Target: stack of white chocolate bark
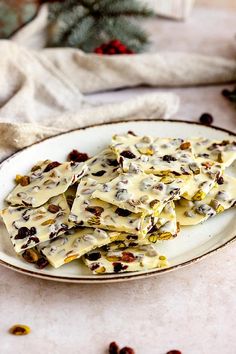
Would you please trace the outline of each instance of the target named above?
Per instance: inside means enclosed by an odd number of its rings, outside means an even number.
[[[227,175],[225,170],[236,158],[236,141],[212,141],[202,138],[196,138],[187,140],[170,138],[156,138],[148,136],[140,137],[130,132],[122,136],[115,135],[109,147],[85,162],[70,162],[60,163],[47,160],[36,164],[26,176],[17,176],[18,184],[5,200],[10,204],[1,214],[16,253],[21,254],[32,248],[45,257],[52,266],[57,268],[81,257],[90,270],[96,274],[138,271],[160,267],[167,267],[169,263],[165,256],[159,254],[157,241],[170,239],[177,236],[181,225],[195,225],[235,205],[236,197],[236,179]]]

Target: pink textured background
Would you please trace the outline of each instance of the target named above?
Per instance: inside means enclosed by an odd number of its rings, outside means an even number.
[[[0,310],[1,318],[0,341],[0,353],[5,354],[25,354],[32,353],[59,354],[64,353],[77,354],[105,354],[109,342],[116,339],[120,344],[133,346],[138,354],[165,354],[169,349],[176,348],[182,350],[183,354],[236,354],[236,323],[235,316],[236,308],[235,295],[236,287],[235,244],[199,263],[178,271],[149,279],[117,284],[103,285],[73,285],[56,283],[30,278],[0,267]],[[193,51],[236,59],[235,22],[235,14],[232,10],[196,7],[190,19],[186,23],[174,22],[166,20],[151,21],[146,25],[153,34],[154,48],[162,50],[176,50]],[[220,94],[220,86],[172,90],[181,96],[181,108],[177,117],[194,120],[204,111],[211,112],[215,118],[215,124],[236,131],[236,111]],[[8,334],[7,329],[15,323],[26,323],[32,328],[32,333],[26,337],[15,337]],[[145,91],[151,91],[156,89],[138,88],[138,89],[115,92],[118,100]],[[92,95],[90,101],[105,100],[114,100],[113,93]]]

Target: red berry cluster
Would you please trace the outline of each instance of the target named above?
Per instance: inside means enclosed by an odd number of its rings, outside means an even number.
[[[125,54],[134,54],[134,52],[128,48],[118,40],[117,39],[109,42],[101,45],[101,46],[96,48],[94,51],[97,54],[101,55],[105,54],[106,55]]]

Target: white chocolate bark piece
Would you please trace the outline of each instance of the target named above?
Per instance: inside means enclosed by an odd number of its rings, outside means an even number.
[[[183,192],[183,197],[189,200],[200,200],[204,199],[209,192],[214,186],[220,178],[223,172],[221,164],[214,162],[214,161],[202,158],[196,158],[197,161],[201,169],[201,174],[193,175],[190,181],[186,187],[184,194]]]
[[[156,223],[149,232],[146,237],[147,240],[152,243],[156,243],[158,239],[159,240],[163,240],[170,239],[176,237],[179,230],[178,231],[178,226],[176,218],[175,205],[173,201],[169,202],[168,202],[157,219]]]
[[[1,215],[5,224],[15,251],[19,253],[40,243],[56,237],[64,232],[74,225],[68,220],[70,210],[65,197],[62,193],[61,195],[51,198],[47,203],[42,206],[37,208],[17,207],[13,207],[11,206],[1,211]]]
[[[180,195],[184,192],[190,176],[179,176],[175,178],[168,176],[161,177],[143,173],[134,174],[130,173],[119,174],[119,176],[108,183],[105,183],[98,187],[92,195],[93,198],[97,198],[99,199],[115,205],[123,209],[129,210],[135,213],[140,213],[159,215],[165,204],[169,201],[174,199],[178,199]]]
[[[107,148],[101,152],[90,159],[86,161],[87,167],[88,165],[88,170],[84,177],[84,179],[88,178],[92,178],[93,180],[97,180],[97,182],[102,183],[109,181],[114,178],[118,175],[119,164],[117,161],[115,153],[109,148]]]
[[[155,222],[155,218],[147,215],[146,216],[141,213],[134,213],[128,210],[122,209],[116,206],[96,198],[88,199],[91,197],[92,193],[96,191],[98,184],[96,180],[83,178],[78,186],[76,198],[74,201],[69,219],[80,226],[95,227],[116,231],[121,231],[129,233],[137,233],[140,237],[144,237]]]
[[[84,262],[94,274],[115,273],[127,272],[142,271],[150,269],[168,267],[169,264],[165,256],[159,254],[155,247],[152,245],[142,245],[133,247],[123,248],[119,247],[113,248],[111,244],[111,249],[97,249],[86,254],[83,258]]]
[[[100,247],[109,243],[116,240],[120,236],[120,232],[113,232],[105,231],[100,229],[84,228],[76,228],[70,230],[56,239],[48,242],[44,244],[40,244],[37,249],[44,254],[49,262],[53,267],[58,268],[63,265],[81,257],[81,256],[95,248]]]
[[[206,220],[210,217],[212,217],[236,205],[236,179],[230,176],[224,175],[222,176],[225,183],[215,185],[213,188],[203,200],[199,201],[190,201],[183,199],[176,202],[176,209],[177,220],[180,225],[195,225],[200,223]]]
[[[32,174],[29,177],[29,184],[24,186],[18,184],[8,196],[6,199],[11,205],[22,205],[36,207],[40,206],[47,202],[51,197],[64,193],[68,188],[69,186],[73,184],[77,181],[84,175],[87,170],[86,164],[82,163],[67,162],[60,164],[55,167],[51,169],[50,168],[55,162],[51,162],[44,170],[39,173],[38,174],[36,170],[36,175]]]
[[[180,175],[185,174],[197,174],[200,172],[197,164],[194,158],[191,147],[191,142],[182,139],[166,138],[156,138],[148,136],[141,137],[139,136],[134,136],[130,134],[126,134],[124,135],[117,135],[113,136],[111,148],[114,150],[124,172],[136,170],[140,170],[146,173],[150,173],[159,175],[163,175],[173,173]]]
[[[193,138],[195,139],[191,139],[193,150],[195,157],[200,157],[212,160],[217,162],[221,164],[224,168],[230,166],[236,159],[236,140],[224,140],[220,141],[216,140],[212,140],[203,138]]]

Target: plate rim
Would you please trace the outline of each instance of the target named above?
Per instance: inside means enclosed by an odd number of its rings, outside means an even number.
[[[94,277],[95,278],[83,276],[82,278],[78,277],[74,277],[51,275],[42,273],[41,275],[39,272],[21,268],[1,259],[0,260],[0,265],[4,267],[26,275],[42,279],[71,283],[100,283],[119,282],[138,279],[142,279],[160,274],[164,274],[187,266],[195,263],[223,249],[227,246],[236,241],[236,235],[234,235],[226,242],[216,248],[189,260],[176,265],[165,268],[158,268],[152,271],[144,271],[146,272],[132,274],[126,273],[122,276],[117,277],[116,275],[110,276],[106,278]],[[5,163],[10,160],[23,151],[50,139],[73,132],[106,125],[111,125],[123,123],[140,122],[159,122],[182,123],[193,125],[202,126],[221,131],[236,137],[236,133],[230,130],[213,125],[205,125],[199,122],[176,119],[154,119],[156,118],[146,119],[140,119],[122,120],[92,124],[62,132],[49,137],[44,138],[21,149],[15,152],[2,160],[0,164],[0,170],[4,167]]]

